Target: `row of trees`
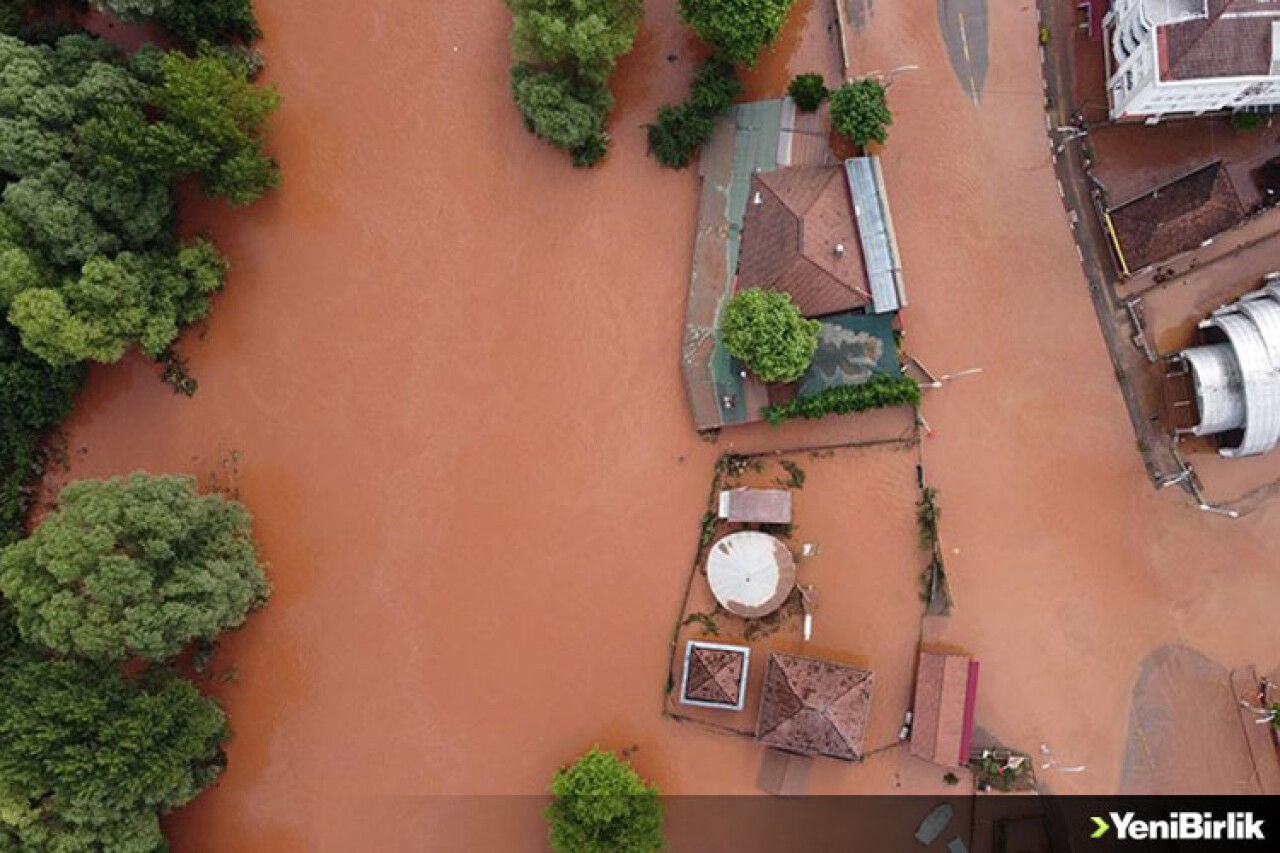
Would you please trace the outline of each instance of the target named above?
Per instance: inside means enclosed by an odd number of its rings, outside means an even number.
[[[754,65],[760,51],[776,40],[794,0],[680,0],[679,11],[682,19],[715,53],[698,68],[685,103],[661,106],[654,123],[647,126],[648,151],[664,166],[677,169],[687,166],[709,140],[714,130],[714,122],[745,90],[735,73],[735,65]]]
[[[99,8],[127,19],[154,22],[180,43],[202,46],[189,52],[145,47],[130,56],[74,25],[76,4],[44,0],[0,0],[0,545],[16,537],[45,461],[40,441],[67,416],[86,361],[114,362],[135,344],[154,358],[166,353],[183,327],[207,314],[210,296],[223,285],[228,264],[210,241],[179,239],[176,187],[192,178],[209,194],[240,205],[254,201],[279,182],[279,167],[263,148],[265,126],[280,97],[274,90],[253,84],[261,60],[246,46],[260,34],[248,0],[95,0]]]
[[[168,849],[159,822],[159,816],[188,802],[215,781],[227,762],[222,746],[230,733],[224,711],[179,674],[173,660],[194,643],[212,643],[222,631],[241,625],[251,611],[265,603],[270,589],[252,541],[250,516],[237,501],[197,493],[193,479],[135,474],[125,479],[75,482],[62,491],[59,508],[29,537],[0,550],[0,750],[0,849],[39,853],[157,853]]]
[[[265,601],[269,590],[250,537],[250,517],[236,502],[197,494],[191,480],[141,477],[68,486],[57,510],[26,540],[21,526],[47,458],[40,442],[67,415],[87,361],[114,362],[135,344],[154,358],[166,353],[183,327],[206,314],[211,294],[222,287],[228,264],[210,241],[179,238],[176,187],[193,179],[208,195],[247,204],[279,183],[279,168],[263,148],[263,132],[279,95],[253,83],[261,62],[246,46],[260,35],[248,0],[93,0],[96,7],[125,19],[155,23],[185,49],[166,52],[149,46],[129,55],[75,27],[76,2],[0,0],[0,548],[0,849],[38,853],[153,853],[167,849],[158,816],[191,800],[222,772],[228,725],[222,710],[179,674],[174,660],[194,643],[207,645]]]
[[[526,128],[553,145],[568,152],[575,166],[592,167],[606,156],[610,140],[605,123],[615,101],[607,85],[619,57],[631,49],[643,11],[643,0],[506,0],[513,13],[511,44],[516,63],[511,70],[511,86],[514,99],[524,118]]]

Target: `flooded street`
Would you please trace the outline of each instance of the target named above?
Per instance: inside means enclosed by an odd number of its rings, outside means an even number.
[[[259,0],[269,75],[286,94],[269,142],[285,173],[281,188],[247,211],[198,210],[234,266],[203,337],[190,333],[181,347],[201,385],[193,400],[174,396],[140,358],[94,371],[69,427],[75,477],[146,470],[236,476],[277,589],[270,605],[227,643],[219,665],[236,667],[238,681],[217,686],[237,729],[223,781],[171,822],[175,851],[415,850],[544,850],[536,803],[469,828],[414,798],[443,793],[541,793],[555,768],[591,745],[640,747],[634,764],[667,793],[753,792],[759,748],[661,717],[670,627],[680,605],[717,448],[694,435],[678,366],[698,191],[695,170],[666,171],[645,156],[643,127],[660,103],[683,99],[698,47],[677,21],[674,0],[650,0],[635,51],[620,63],[611,157],[587,172],[523,130],[507,89],[509,13],[502,4],[383,0],[360,7]],[[1045,139],[1034,5],[991,8],[989,64],[979,105],[953,74],[933,4],[876,4],[850,45],[859,72],[919,64],[889,89],[896,117],[883,157],[912,306],[904,313],[908,349],[938,374],[979,365],[985,371],[926,394],[928,477],[939,489],[955,614],[925,626],[926,637],[965,646],[984,662],[977,721],[1010,746],[1030,750],[1042,741],[1087,773],[1045,779],[1057,791],[1114,791],[1120,775],[1128,704],[1139,661],[1156,646],[1182,641],[1223,664],[1274,666],[1280,631],[1269,612],[1280,591],[1269,550],[1280,527],[1280,505],[1235,522],[1195,512],[1180,494],[1154,492],[1145,477],[1056,192]],[[833,61],[827,2],[808,0],[749,83],[753,95],[777,95],[787,76]],[[823,764],[811,780],[814,791],[934,790],[942,774],[894,750],[858,766]]]

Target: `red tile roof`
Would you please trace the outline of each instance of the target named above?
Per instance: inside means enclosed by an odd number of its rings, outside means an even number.
[[[1227,172],[1220,162],[1216,162],[1110,210],[1109,214],[1128,267],[1134,271],[1197,247],[1205,240],[1238,223],[1246,213]]]
[[[1160,78],[1166,80],[1185,80],[1203,78],[1266,75],[1270,73],[1272,23],[1279,20],[1275,15],[1280,12],[1280,0],[1208,0],[1206,17],[1164,25],[1158,29],[1158,44],[1160,60]]]
[[[738,268],[738,288],[776,289],[789,294],[805,316],[817,316],[860,308],[869,303],[868,285],[850,195],[842,165],[795,167],[753,175],[744,221]]]
[[[848,665],[776,652],[770,654],[763,685],[756,737],[760,743],[779,749],[806,755],[818,754],[849,760],[861,758],[869,712],[873,681],[872,672]]]
[[[745,653],[741,651],[708,647],[691,643],[684,694],[685,698],[734,707],[738,704],[744,672]]]

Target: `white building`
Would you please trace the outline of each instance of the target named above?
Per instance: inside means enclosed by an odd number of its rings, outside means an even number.
[[[1110,114],[1114,120],[1144,118],[1151,124],[1168,115],[1198,115],[1208,111],[1245,109],[1280,105],[1280,0],[1115,0],[1104,20],[1104,45]]]
[[[1205,344],[1184,350],[1176,356],[1188,367],[1194,389],[1198,420],[1192,431],[1197,435],[1218,435],[1220,454],[1227,457],[1243,457],[1269,452],[1280,440],[1280,283],[1273,272],[1262,288],[1246,295],[1236,302],[1220,308],[1199,325]]]

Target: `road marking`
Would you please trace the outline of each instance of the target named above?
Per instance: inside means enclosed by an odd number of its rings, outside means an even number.
[[[961,12],[958,17],[963,53],[966,62],[970,62],[970,54],[965,25],[965,17]]]
[[[1076,252],[1078,256],[1080,262],[1083,266],[1084,261],[1082,251],[1078,243],[1076,243],[1075,246]]]
[[[1051,131],[1052,127],[1051,123],[1050,118],[1047,112],[1043,115],[1045,126],[1047,131]]]
[[[976,82],[971,76],[969,82],[972,99],[975,105],[979,105],[979,98],[976,86]]]
[[[1060,179],[1056,180],[1057,185],[1057,189],[1061,198],[1065,199],[1065,194],[1063,185]]]

